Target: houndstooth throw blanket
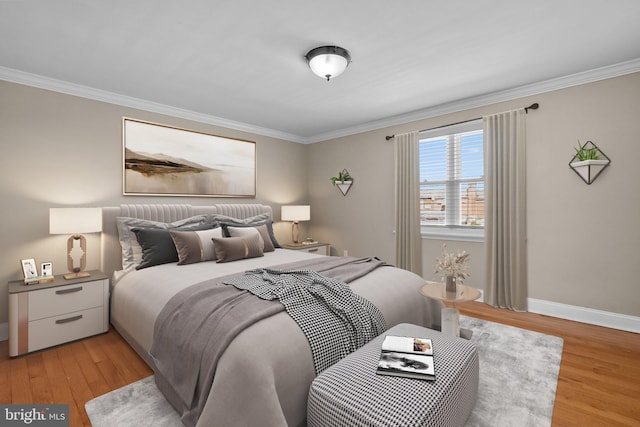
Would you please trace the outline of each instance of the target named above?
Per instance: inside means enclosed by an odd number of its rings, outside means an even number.
[[[385,320],[378,308],[364,298],[354,293],[347,284],[339,280],[324,276],[310,270],[287,271],[270,269],[258,269],[249,271],[243,276],[224,281],[224,283],[249,292],[265,300],[279,300],[284,306],[286,311],[299,326],[309,341],[313,357],[316,374],[321,372],[382,333],[386,330]]]

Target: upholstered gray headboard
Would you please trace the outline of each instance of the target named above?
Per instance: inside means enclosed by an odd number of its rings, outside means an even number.
[[[216,213],[237,218],[246,218],[260,214],[267,213],[273,219],[272,209],[269,205],[255,204],[221,204],[205,206],[195,206],[184,204],[129,204],[116,207],[102,207],[102,214],[103,221],[101,245],[101,270],[111,278],[114,271],[122,269],[122,250],[120,245],[116,221],[116,217],[128,217],[139,218],[162,222],[172,222],[201,214]]]

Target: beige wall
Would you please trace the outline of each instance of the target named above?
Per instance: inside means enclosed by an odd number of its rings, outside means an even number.
[[[7,321],[6,281],[21,278],[20,258],[35,258],[37,262],[53,261],[56,273],[64,273],[66,236],[48,235],[48,208],[58,206],[101,206],[125,203],[180,203],[259,202],[271,204],[278,220],[280,204],[311,202],[313,222],[301,233],[332,244],[333,255],[375,255],[393,264],[394,258],[393,146],[384,135],[439,126],[540,102],[541,108],[528,114],[528,205],[529,297],[635,316],[640,316],[637,267],[640,263],[640,232],[633,224],[640,215],[640,169],[630,154],[637,145],[640,125],[636,103],[640,97],[640,73],[621,77],[306,146],[280,140],[0,81],[0,144],[3,166],[0,170],[0,323]],[[122,115],[257,142],[258,170],[258,194],[256,199],[177,198],[121,196],[121,123]],[[612,160],[612,165],[589,187],[567,167],[578,139],[595,141]],[[468,249],[472,256],[470,285],[484,288],[483,243],[447,242],[449,249]],[[434,260],[440,250],[441,241],[423,240],[424,277],[431,280]],[[346,197],[330,184],[329,178],[346,167],[356,180]],[[99,268],[99,242],[97,236],[88,236],[89,268]],[[286,242],[291,235],[288,223],[277,224],[278,238]]]
[[[7,321],[7,281],[22,278],[20,259],[34,257],[37,263],[53,261],[55,274],[66,273],[66,236],[53,236],[48,234],[48,208],[61,206],[116,206],[122,203],[188,203],[196,205],[219,203],[265,203],[273,206],[276,219],[280,216],[279,206],[283,204],[307,202],[306,170],[306,147],[300,144],[194,122],[15,84],[0,81],[0,144],[2,164],[0,171],[0,312],[0,324]],[[257,141],[257,197],[253,199],[182,198],[122,196],[122,155],[121,122],[123,116],[141,119],[225,136]],[[99,268],[99,235],[88,235],[88,269]],[[277,235],[288,242],[290,229],[284,224],[276,224]]]
[[[407,124],[310,145],[309,191],[313,220],[310,232],[318,239],[331,243],[337,255],[347,249],[350,255],[376,255],[389,262],[394,262],[393,146],[385,141],[385,135],[435,127],[529,105],[539,101],[541,108],[527,115],[527,173],[529,297],[544,300],[635,316],[640,316],[640,281],[637,271],[640,261],[640,229],[634,225],[640,215],[640,169],[633,155],[639,145],[640,119],[637,103],[640,98],[640,73],[624,76]],[[595,142],[613,162],[592,185],[586,185],[568,166],[578,140]],[[484,248],[482,243],[446,242],[449,249],[467,249],[471,254],[471,275],[468,284],[484,288]],[[432,279],[432,268],[442,242],[424,239],[423,244],[423,276]],[[343,197],[329,182],[329,177],[347,167],[355,181],[347,196]]]

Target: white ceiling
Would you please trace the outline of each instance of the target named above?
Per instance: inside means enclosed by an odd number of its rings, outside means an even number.
[[[156,0],[0,0],[0,79],[33,83],[123,103],[162,107],[204,121],[301,142],[313,142],[416,117],[436,107],[458,103],[612,65],[631,64],[635,72],[640,66],[640,0],[481,0],[471,1],[399,0],[327,0],[319,2],[296,0],[202,0],[180,1]],[[349,50],[353,60],[346,72],[328,83],[310,72],[303,56],[309,49],[323,45],[338,45]]]

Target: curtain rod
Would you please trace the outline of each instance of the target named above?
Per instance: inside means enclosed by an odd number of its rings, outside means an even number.
[[[480,118],[476,118],[458,122],[445,125],[427,129],[420,130],[419,132],[423,132],[437,129],[466,123],[482,119],[482,117],[478,117]],[[529,106],[524,108],[526,114],[528,114],[529,109],[530,110],[536,110],[540,107],[538,103],[534,103]],[[388,136],[385,137],[386,141],[388,141],[394,138],[396,134]]]

